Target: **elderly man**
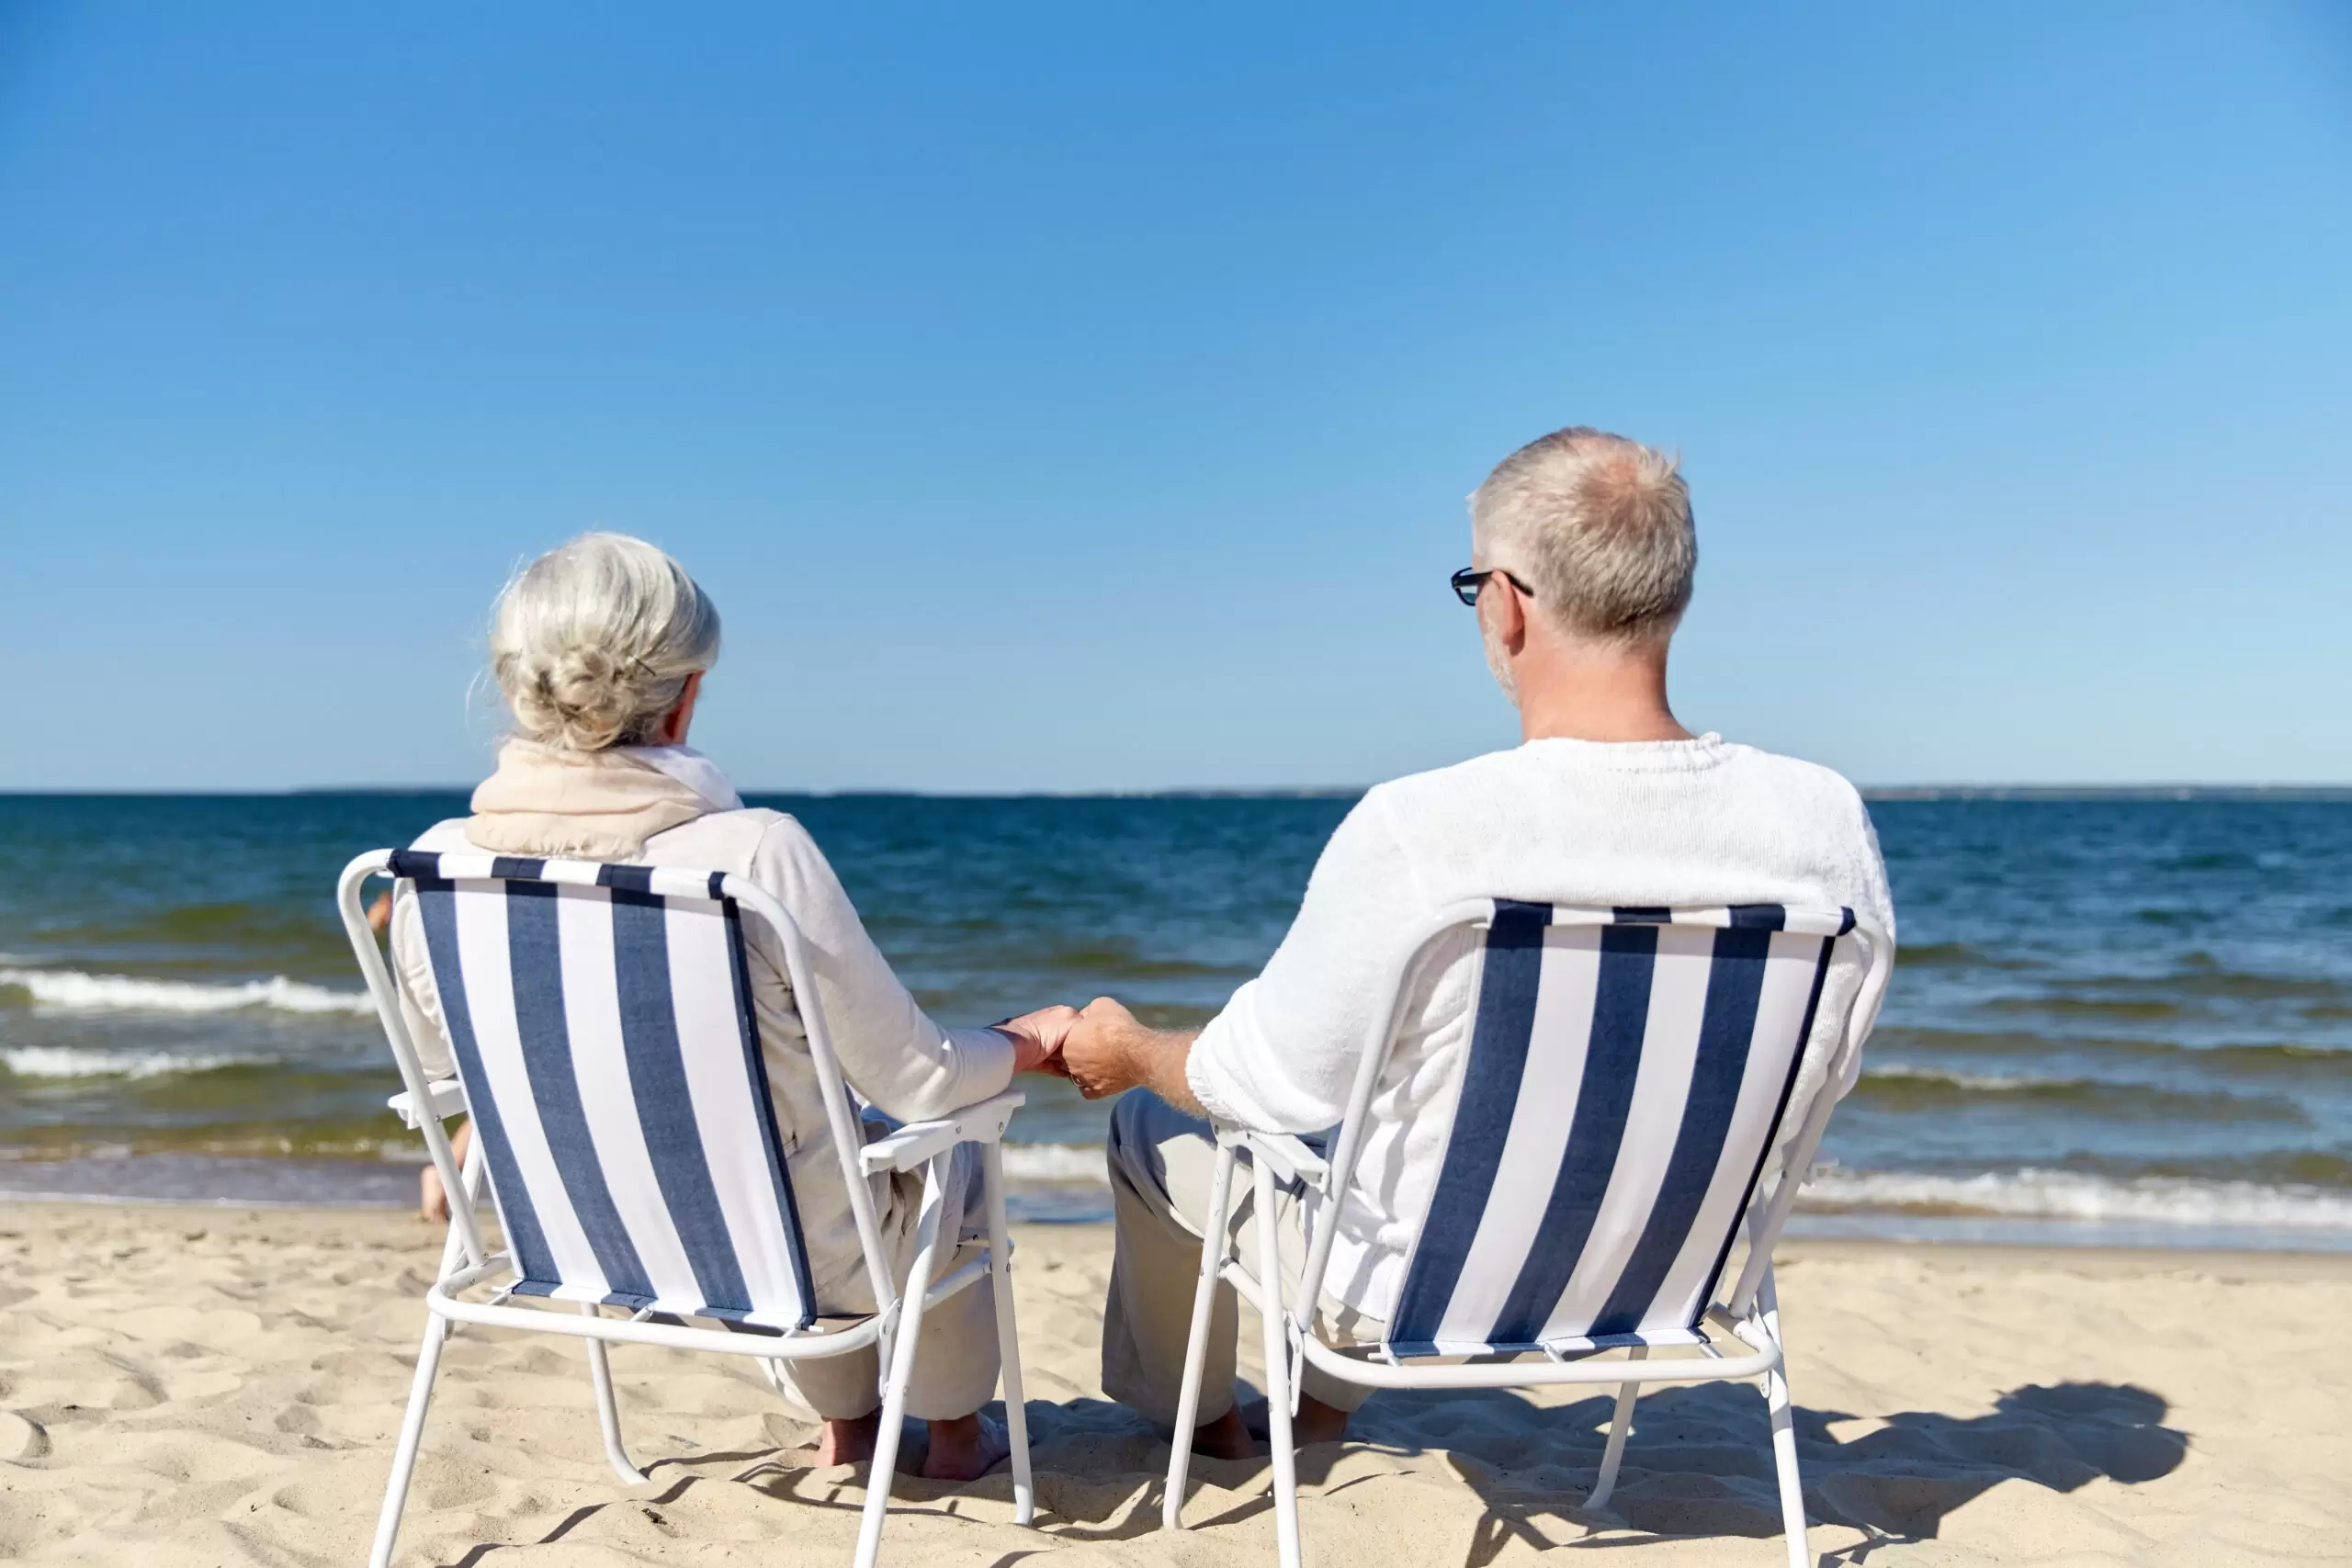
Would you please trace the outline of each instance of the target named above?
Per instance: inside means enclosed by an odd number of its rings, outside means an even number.
[[[1830,770],[1686,730],[1668,705],[1668,644],[1690,597],[1697,551],[1688,491],[1672,458],[1630,440],[1580,426],[1550,434],[1506,457],[1472,496],[1473,562],[1452,584],[1476,614],[1491,671],[1521,712],[1523,745],[1372,788],[1341,823],[1318,860],[1295,921],[1266,968],[1199,1032],[1153,1031],[1109,998],[1091,1005],[1062,1043],[1063,1065],[1090,1098],[1139,1087],[1115,1108],[1107,1151],[1116,1218],[1115,1259],[1103,1320],[1103,1388],[1164,1428],[1174,1424],[1215,1153],[1209,1119],[1268,1132],[1317,1133],[1340,1122],[1366,1036],[1390,1004],[1383,968],[1435,910],[1462,899],[1497,897],[1586,906],[1766,903],[1852,908],[1893,931],[1893,910],[1871,821],[1854,788]],[[1447,1137],[1469,1032],[1477,949],[1466,934],[1430,954],[1404,1006],[1351,1189],[1337,1210],[1338,1236],[1319,1312],[1340,1341],[1374,1342],[1393,1309],[1415,1218],[1425,1208]],[[1233,1400],[1236,1307],[1228,1288],[1217,1300],[1194,1447],[1236,1458],[1252,1450]],[[1306,1366],[1296,1435],[1301,1443],[1338,1439],[1366,1392]],[[1298,1212],[1286,1201],[1272,1219],[1292,1287],[1305,1258]],[[1244,1259],[1258,1256],[1249,1186],[1237,1183],[1232,1213]],[[1819,1083],[1823,1041],[1815,1041],[1804,1072]]]

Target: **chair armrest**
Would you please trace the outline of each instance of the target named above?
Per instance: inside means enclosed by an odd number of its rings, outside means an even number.
[[[1243,1131],[1239,1141],[1251,1151],[1253,1157],[1264,1159],[1279,1175],[1320,1189],[1329,1174],[1328,1163],[1294,1134]]]
[[[453,1077],[428,1084],[426,1092],[432,1119],[438,1120],[463,1113],[468,1110],[461,1083]],[[404,1091],[390,1098],[387,1102],[389,1108],[401,1116],[406,1125],[413,1129],[422,1128],[424,1118],[416,1113],[410,1095]]]
[[[1025,1091],[1014,1089],[956,1111],[950,1117],[906,1124],[862,1148],[860,1159],[866,1173],[911,1170],[962,1142],[998,1143],[1014,1111],[1025,1102]]]

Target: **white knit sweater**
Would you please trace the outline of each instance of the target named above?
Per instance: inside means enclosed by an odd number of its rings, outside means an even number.
[[[1194,1043],[1188,1067],[1189,1087],[1216,1120],[1266,1131],[1317,1132],[1340,1121],[1364,1043],[1394,998],[1386,978],[1419,929],[1450,903],[1494,897],[1582,906],[1770,904],[1852,908],[1893,935],[1894,913],[1874,831],[1854,786],[1828,769],[1705,736],[1690,741],[1628,743],[1544,739],[1375,787],[1350,812],[1320,855],[1295,923],[1261,976],[1240,987]],[[1397,1042],[1373,1099],[1367,1139],[1343,1206],[1327,1290],[1379,1319],[1392,1311],[1415,1216],[1425,1207],[1447,1139],[1468,1032],[1478,949],[1466,933],[1436,948],[1405,1007]],[[1791,1105],[1804,1105],[1824,1085],[1839,1021],[1862,976],[1858,964],[1834,966]],[[1850,1065],[1830,1093],[1851,1087]]]
[[[865,1101],[903,1121],[939,1116],[1001,1091],[1011,1079],[1014,1046],[993,1029],[943,1029],[924,1013],[874,944],[825,857],[796,818],[767,809],[711,809],[735,795],[720,773],[693,757],[625,750],[576,755],[510,743],[495,775],[475,796],[476,817],[440,822],[414,842],[419,851],[568,853],[743,875],[783,904],[803,933],[828,1029],[844,1077]],[[845,1185],[780,945],[763,920],[745,921],[750,986],[767,1078],[821,1309],[829,1314],[874,1311]],[[455,1071],[418,908],[405,892],[395,902],[390,940],[411,1032],[429,1077]],[[911,1257],[922,1186],[919,1175],[871,1179],[883,1243],[901,1276]]]

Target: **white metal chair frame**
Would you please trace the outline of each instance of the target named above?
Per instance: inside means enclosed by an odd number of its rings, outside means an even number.
[[[926,1309],[988,1278],[994,1292],[1017,1524],[1033,1523],[1035,1500],[1014,1315],[1001,1145],[1003,1129],[1025,1096],[1012,1089],[939,1120],[906,1124],[870,1145],[863,1141],[830,1040],[801,932],[781,903],[745,878],[697,872],[711,886],[767,923],[780,942],[849,1195],[869,1284],[882,1309],[844,1328],[764,1335],[647,1321],[650,1309],[625,1319],[606,1318],[595,1303],[582,1303],[575,1318],[548,1309],[511,1305],[503,1289],[485,1301],[461,1300],[462,1293],[513,1267],[509,1254],[488,1252],[476,1213],[485,1157],[483,1139],[475,1137],[461,1168],[441,1122],[468,1108],[457,1079],[427,1083],[400,1006],[398,988],[362,910],[361,886],[371,876],[389,876],[390,849],[359,855],[345,867],[338,885],[338,907],[406,1089],[389,1103],[422,1134],[449,1200],[451,1224],[435,1283],[427,1292],[428,1319],[370,1558],[370,1568],[387,1568],[392,1555],[443,1344],[456,1324],[493,1325],[584,1338],[606,1456],[625,1483],[646,1482],[625,1452],[605,1345],[619,1342],[759,1359],[781,1392],[780,1362],[877,1348],[885,1371],[880,1430],[871,1466],[854,1563],[871,1568],[876,1558],[899,1441],[902,1413]],[[989,1238],[987,1250],[937,1280],[946,1163],[966,1141],[981,1145]],[[871,1174],[926,1170],[914,1255],[903,1296],[893,1283],[866,1180]]]
[[[1205,1236],[1163,1506],[1164,1528],[1181,1529],[1215,1290],[1221,1280],[1259,1308],[1261,1316],[1279,1558],[1283,1568],[1299,1568],[1301,1558],[1292,1419],[1297,1409],[1299,1360],[1340,1380],[1376,1389],[1525,1388],[1566,1384],[1618,1384],[1617,1399],[1596,1483],[1583,1506],[1599,1508],[1613,1491],[1640,1385],[1763,1379],[1790,1565],[1809,1568],[1810,1557],[1771,1254],[1838,1099],[1831,1087],[1871,1031],[1892,970],[1894,945],[1876,926],[1857,917],[1853,930],[1869,948],[1869,967],[1848,1017],[1837,1055],[1785,1152],[1779,1178],[1769,1192],[1752,1192],[1744,1221],[1750,1248],[1733,1290],[1707,1305],[1700,1324],[1730,1335],[1731,1345],[1710,1337],[1694,1356],[1650,1361],[1645,1346],[1632,1347],[1623,1361],[1583,1359],[1414,1366],[1335,1348],[1324,1341],[1314,1321],[1337,1230],[1336,1214],[1362,1147],[1368,1107],[1396,1036],[1406,1000],[1432,942],[1451,931],[1487,928],[1494,908],[1489,899],[1451,905],[1422,929],[1394,965],[1391,1010],[1363,1047],[1336,1146],[1325,1159],[1295,1136],[1219,1126],[1208,1215],[1227,1215],[1236,1165],[1244,1151],[1250,1156],[1258,1258],[1255,1278],[1230,1251],[1231,1225],[1213,1223]],[[1283,1303],[1275,1203],[1278,1179],[1300,1183],[1306,1191],[1307,1254],[1295,1303]]]

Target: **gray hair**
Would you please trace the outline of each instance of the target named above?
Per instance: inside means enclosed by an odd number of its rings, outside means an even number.
[[[679,702],[689,678],[715,664],[720,647],[720,616],[710,599],[674,559],[652,545],[626,535],[587,533],[537,558],[510,581],[495,604],[490,641],[492,671],[525,737],[583,752],[646,742]]]
[[[1487,554],[1486,565],[1511,570],[1532,588],[1537,607],[1567,630],[1626,644],[1669,637],[1690,599],[1698,549],[1688,490],[1674,457],[1621,436],[1577,425],[1544,435],[1503,459],[1470,499],[1476,544]]]

